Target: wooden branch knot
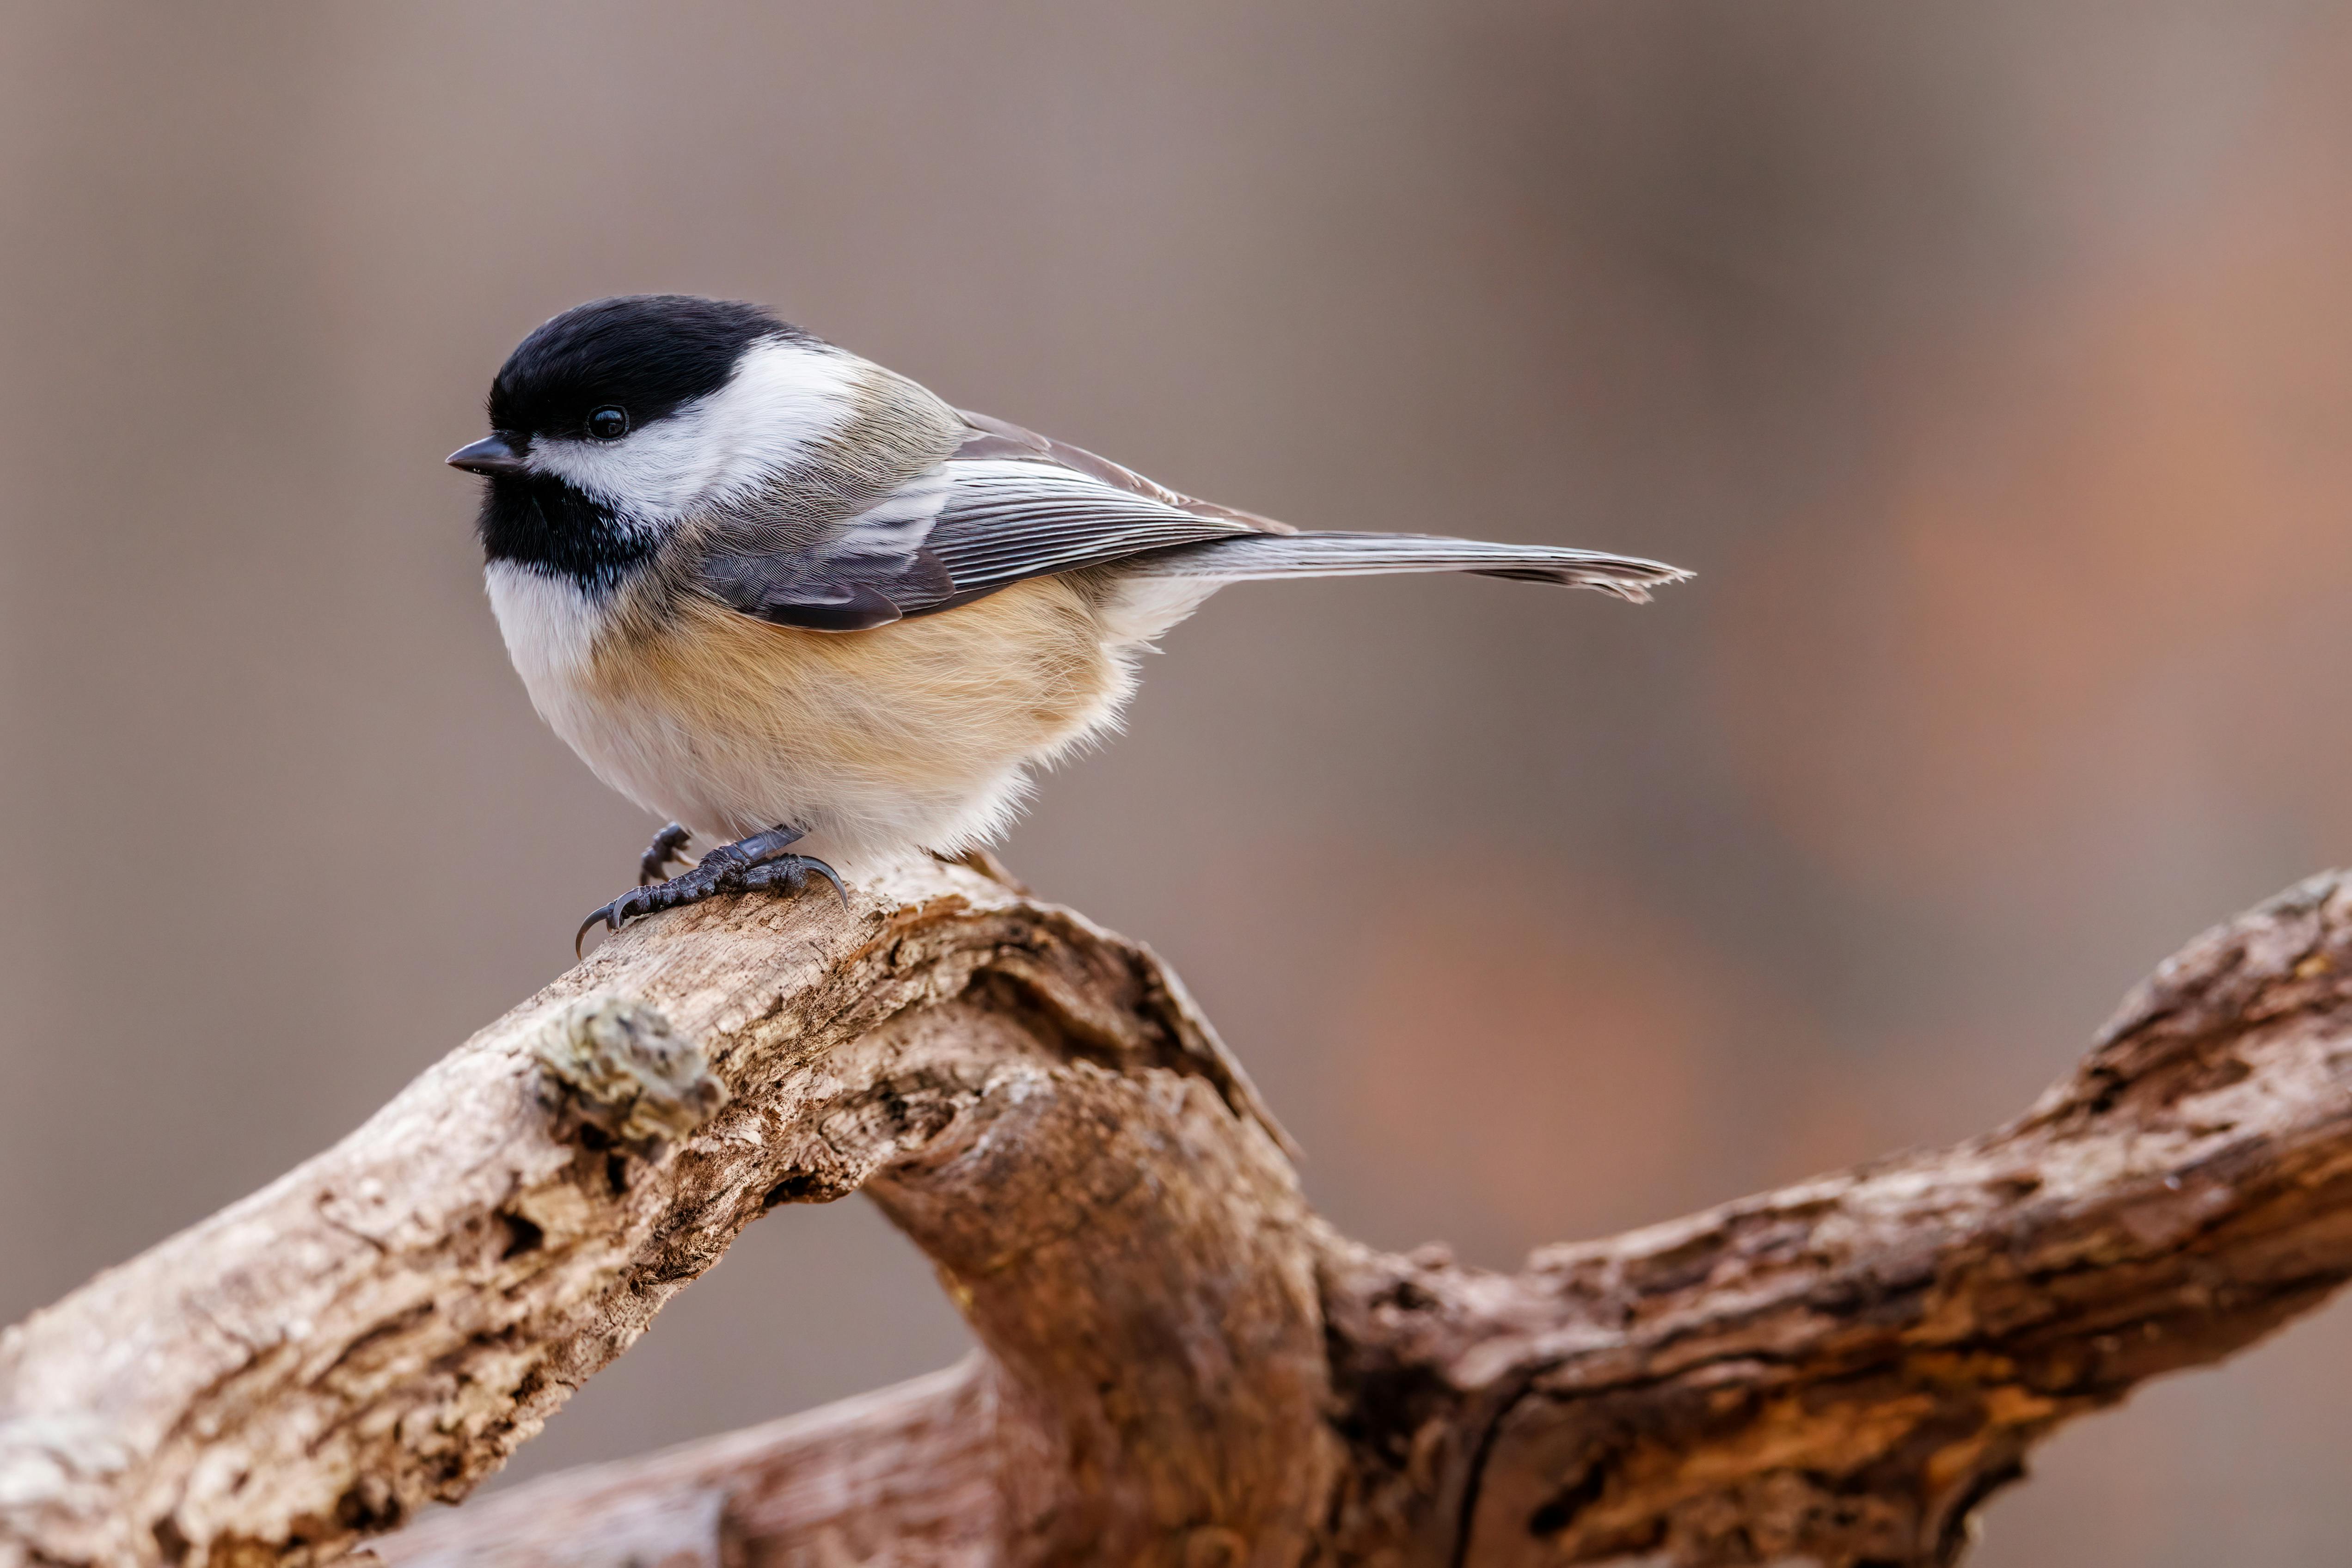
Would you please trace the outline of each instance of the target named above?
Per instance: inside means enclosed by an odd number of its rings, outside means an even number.
[[[545,1070],[559,1112],[596,1129],[616,1143],[643,1147],[686,1138],[709,1121],[729,1100],[728,1089],[711,1072],[700,1045],[676,1033],[662,1013],[643,1003],[609,994],[583,999],[549,1022],[530,1042],[530,1054]]]

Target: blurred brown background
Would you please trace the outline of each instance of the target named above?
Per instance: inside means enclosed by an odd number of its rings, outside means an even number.
[[[470,482],[442,468],[510,344],[551,311],[608,291],[675,289],[757,298],[952,397],[1110,453],[1178,486],[1309,525],[1457,531],[1652,552],[1702,574],[1647,611],[1496,583],[1384,581],[1234,589],[1171,639],[1118,744],[1054,778],[1006,854],[1037,885],[1169,954],[1309,1148],[1312,1193],[1343,1226],[1390,1246],[1442,1237],[1487,1264],[2002,1119],[2067,1066],[2127,985],[2198,929],[2352,848],[2352,5],[1307,0],[1160,7],[886,2],[851,5],[13,5],[0,32],[0,1321],[16,1316],[326,1145],[455,1042],[562,968],[577,917],[625,884],[650,824],[599,787],[531,716],[478,592]],[[2221,1372],[2179,1379],[2070,1434],[1990,1512],[1985,1563],[2333,1564],[2352,1525],[2352,1306],[2340,1305]],[[945,1363],[961,1332],[918,1258],[859,1204],[774,1215],[551,1427],[518,1472],[636,1450],[777,1415]]]

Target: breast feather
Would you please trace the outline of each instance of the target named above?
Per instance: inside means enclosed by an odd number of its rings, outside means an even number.
[[[1056,755],[1110,721],[1131,684],[1122,661],[1107,652],[1095,609],[1072,584],[1040,578],[946,614],[840,635],[768,624],[688,593],[667,616],[624,616],[596,648],[586,683],[598,705],[640,732],[632,773],[664,772],[663,793],[705,818],[697,830],[740,834],[785,822],[881,847],[890,839],[950,849],[999,822],[1019,791],[1023,765]]]

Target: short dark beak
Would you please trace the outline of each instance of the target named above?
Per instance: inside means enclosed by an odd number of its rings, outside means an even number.
[[[495,434],[451,453],[446,460],[449,466],[484,476],[498,476],[524,472],[525,466],[522,457],[502,436]]]

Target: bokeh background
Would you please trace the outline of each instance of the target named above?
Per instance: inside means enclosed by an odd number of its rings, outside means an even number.
[[[625,884],[650,824],[599,787],[532,717],[479,595],[470,482],[444,469],[506,350],[538,320],[591,295],[670,289],[757,298],[950,396],[1114,455],[1178,486],[1307,525],[1445,531],[1651,552],[1702,574],[1649,610],[1483,581],[1244,585],[1171,637],[1118,745],[1053,777],[1005,854],[1039,888],[1158,946],[1181,970],[1308,1150],[1312,1194],[1347,1229],[1391,1247],[1440,1237],[1484,1264],[1996,1122],[2064,1069],[2129,984],[2197,930],[2352,849],[2352,5],[2243,0],[1648,0],[1099,4],[127,5],[57,2],[0,18],[0,1320],[16,1317],[328,1144],[457,1041],[562,968],[576,918]],[[2338,1563],[2352,1521],[2352,1306],[2339,1304],[2221,1371],[2179,1378],[2064,1436],[1990,1513],[1983,1563],[2069,1566]],[[963,1334],[913,1252],[859,1203],[772,1215],[549,1427],[513,1474],[638,1450],[803,1407],[950,1361]]]

